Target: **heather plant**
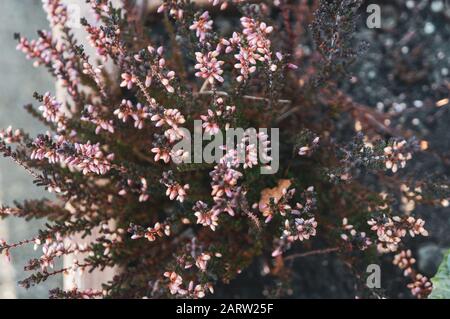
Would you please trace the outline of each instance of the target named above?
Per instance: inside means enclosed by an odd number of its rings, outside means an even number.
[[[6,255],[24,245],[34,245],[43,255],[29,261],[25,268],[31,275],[20,282],[26,289],[55,275],[116,268],[118,273],[99,290],[52,290],[51,298],[202,298],[214,293],[214,288],[230,283],[252,265],[263,264],[262,273],[268,284],[267,297],[289,296],[293,259],[314,255],[336,254],[355,276],[355,297],[384,297],[385,291],[367,288],[365,267],[387,255],[399,269],[398,274],[411,279],[406,288],[417,298],[426,298],[432,291],[431,281],[417,271],[409,243],[417,236],[428,236],[426,221],[413,213],[416,205],[448,207],[450,194],[446,176],[431,179],[402,174],[418,153],[427,152],[428,144],[391,125],[390,116],[357,102],[342,89],[342,83],[351,81],[349,66],[368,50],[368,45],[353,37],[358,24],[361,0],[331,1],[209,1],[209,5],[197,4],[188,0],[164,0],[155,13],[140,14],[134,1],[124,0],[119,8],[105,0],[87,0],[96,17],[95,23],[82,18],[80,23],[96,55],[89,56],[68,25],[68,10],[60,0],[43,0],[53,32],[39,31],[35,41],[16,34],[19,49],[36,65],[47,68],[68,96],[63,101],[54,92],[35,92],[36,103],[25,106],[29,113],[48,127],[48,131],[33,137],[20,129],[8,128],[0,132],[0,152],[28,171],[36,185],[54,194],[51,199],[30,200],[1,207],[0,216],[45,219],[48,224],[34,236],[17,243],[0,242],[0,251]],[[204,149],[220,135],[234,128],[242,128],[244,134],[231,145],[224,142],[210,151],[218,158],[214,163],[185,161],[191,154],[176,145],[189,134],[200,134],[201,139],[191,141]],[[250,128],[279,128],[279,139],[272,139],[273,130],[258,133],[251,139]],[[71,255],[75,256],[72,264],[54,270],[56,260]],[[270,174],[261,173],[276,157],[279,167]]]

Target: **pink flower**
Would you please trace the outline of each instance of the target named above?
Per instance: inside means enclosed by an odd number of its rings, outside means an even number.
[[[128,73],[122,73],[121,76],[123,80],[120,85],[120,87],[127,87],[127,89],[131,89],[132,88],[134,83],[136,82],[136,78],[132,75]]]
[[[234,192],[233,191],[237,184],[238,178],[242,177],[242,173],[231,168],[230,168],[223,164],[220,164],[215,167],[215,170],[211,174],[213,181],[212,186],[212,190],[211,195],[215,198],[219,198],[225,195],[228,197],[232,197]]]
[[[241,23],[244,28],[242,33],[246,36],[248,43],[252,46],[256,46],[260,48],[267,46],[267,35],[273,31],[273,27],[267,25],[263,22],[260,23],[251,18],[245,17],[241,17]]]
[[[427,298],[428,295],[432,292],[433,286],[431,281],[426,277],[421,274],[417,274],[414,279],[414,282],[407,285],[407,286],[411,291],[412,294],[419,299]]]
[[[222,61],[217,61],[217,57],[219,53],[216,51],[210,51],[205,55],[200,52],[196,52],[196,58],[198,63],[195,65],[195,69],[200,70],[194,74],[196,77],[200,77],[208,80],[210,84],[213,84],[215,80],[221,82],[225,81],[221,75],[224,71],[220,67],[225,63]]]
[[[410,228],[409,232],[411,237],[415,237],[415,235],[417,235],[428,236],[428,232],[424,227],[425,221],[421,219],[420,218],[416,220],[414,217],[410,216],[406,220],[410,227]]]
[[[196,266],[203,272],[207,271],[206,270],[208,261],[212,258],[211,257],[209,254],[202,253],[201,255],[196,258]]]
[[[134,128],[142,129],[144,124],[144,120],[150,116],[149,108],[147,106],[143,106],[138,102],[134,108],[133,104],[128,100],[122,100],[120,107],[114,111],[115,115],[125,123],[129,117],[133,118],[134,122]]]
[[[139,198],[139,202],[144,202],[148,200],[150,196],[149,195],[147,192],[148,192],[148,185],[147,180],[143,177],[142,176],[140,180],[141,182],[140,193]]]
[[[207,204],[201,201],[198,201],[193,208],[194,212],[194,214],[197,218],[197,224],[201,224],[203,226],[212,228],[210,229],[214,231],[215,231],[216,226],[218,226],[218,213],[209,209],[208,208]]]
[[[174,128],[178,127],[178,125],[185,123],[185,119],[178,109],[167,109],[161,114],[156,114],[151,117],[152,121],[156,122],[155,126],[158,127],[162,126],[166,124]]]
[[[212,29],[212,27],[213,21],[211,20],[210,19],[208,11],[205,11],[198,19],[193,22],[193,24],[188,28],[191,30],[196,30],[196,35],[200,40],[201,43],[205,40],[206,34],[208,31]]]
[[[169,279],[169,283],[168,287],[170,291],[171,294],[174,295],[180,292],[180,291],[183,292],[183,290],[179,288],[181,286],[183,282],[182,277],[175,272],[165,272],[163,276]]]
[[[48,132],[46,135],[41,134],[34,140],[33,145],[33,149],[30,158],[38,160],[47,159],[50,164],[54,164],[59,162],[63,160],[63,156],[57,152],[57,148],[65,141],[62,137],[58,137],[56,143],[53,142],[52,138]]]
[[[157,223],[153,226],[155,227],[151,227],[147,228],[147,229],[144,236],[150,241],[155,241],[157,237],[163,237],[164,234],[168,235],[167,234],[167,230],[159,223]]]
[[[392,146],[384,147],[384,153],[386,160],[385,165],[388,170],[392,170],[393,174],[397,172],[398,168],[403,168],[406,166],[406,162],[410,160],[412,156],[410,152],[404,150],[407,143],[405,140],[399,142],[395,141]]]
[[[208,115],[201,115],[200,117],[204,122],[201,126],[205,129],[205,133],[212,135],[214,135],[218,133],[219,131],[219,126],[215,118],[215,114],[212,110],[208,109]]]
[[[189,185],[187,184],[183,186],[181,186],[181,185],[177,183],[169,186],[168,187],[166,191],[166,195],[171,199],[169,200],[173,200],[175,199],[181,202],[183,202],[187,194],[187,192],[185,192],[189,189]]]
[[[128,117],[132,116],[133,112],[133,105],[131,101],[127,100],[123,99],[125,100],[122,100],[120,107],[114,111],[114,115],[115,115],[124,122],[126,122],[128,118]]]
[[[96,129],[94,133],[99,134],[102,129],[111,133],[114,133],[113,121],[111,120],[107,120],[100,118],[98,112],[94,106],[92,105],[88,105],[86,110],[87,112],[81,118],[82,121],[88,121],[96,125]]]
[[[263,22],[259,22],[247,17],[241,17],[241,23],[244,28],[243,31],[243,35],[246,41],[247,46],[244,46],[240,38],[237,34],[233,34],[233,38],[229,40],[230,45],[227,47],[226,52],[231,52],[233,47],[239,47],[239,53],[234,56],[239,62],[235,64],[235,68],[239,69],[241,74],[237,77],[236,81],[241,82],[247,79],[251,73],[255,72],[256,68],[256,61],[260,61],[265,63],[270,71],[273,72],[277,70],[277,65],[272,62],[271,43],[267,35],[273,31],[273,27],[267,25]]]
[[[64,26],[68,20],[68,16],[67,7],[61,3],[61,0],[43,0],[43,7],[46,12],[47,12],[48,18],[52,27],[57,26]]]
[[[39,106],[39,110],[43,112],[43,116],[47,121],[57,123],[61,121],[64,117],[64,113],[61,110],[62,103],[57,102],[55,98],[51,96],[49,92],[48,92],[44,94],[43,99],[43,105]]]
[[[100,175],[106,174],[111,168],[111,164],[110,162],[114,157],[113,153],[105,157],[103,153],[100,149],[100,144],[92,144],[91,145],[89,141],[85,144],[74,143],[74,147],[76,151],[76,154],[68,156],[65,160],[67,164],[75,167],[81,171],[86,175],[91,172]]]
[[[162,160],[166,163],[169,163],[171,156],[171,152],[169,149],[157,147],[155,147],[151,149],[152,154],[153,153],[155,153],[154,159],[156,162],[160,160]]]
[[[0,140],[6,143],[7,144],[13,143],[17,143],[21,141],[23,137],[22,132],[18,129],[17,129],[13,131],[12,126],[10,126],[5,130],[0,130]]]
[[[393,260],[393,264],[397,266],[401,269],[404,270],[404,276],[407,276],[411,274],[413,270],[412,269],[412,265],[416,263],[416,260],[412,257],[412,253],[409,249],[407,250],[403,250],[398,254],[395,255]]]
[[[256,58],[257,56],[252,48],[241,48],[238,54],[235,55],[235,57],[238,61],[239,62],[234,65],[235,68],[240,70],[241,75],[237,77],[237,82],[241,82],[244,80],[248,79],[249,75],[254,72],[256,71]]]
[[[139,102],[136,106],[136,109],[131,115],[135,122],[134,125],[135,128],[142,129],[144,124],[144,120],[148,118],[150,114],[149,114],[147,106],[142,106]]]
[[[95,133],[98,134],[102,130],[107,131],[111,133],[114,133],[113,121],[111,120],[93,119],[92,122],[93,123],[97,125],[96,128]]]
[[[301,242],[305,239],[309,239],[311,235],[312,236],[316,235],[317,222],[316,222],[314,217],[306,220],[302,219],[304,218],[296,219],[295,218],[295,223],[298,234],[298,238]]]

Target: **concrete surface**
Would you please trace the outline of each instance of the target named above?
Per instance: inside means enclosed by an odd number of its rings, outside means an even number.
[[[34,91],[41,93],[48,91],[54,92],[54,86],[52,78],[47,73],[45,69],[37,69],[32,66],[30,61],[26,60],[23,54],[15,50],[16,42],[13,37],[15,31],[32,38],[36,38],[36,30],[48,27],[46,16],[42,9],[40,0],[0,0],[0,68],[2,79],[0,86],[0,128],[5,128],[11,125],[15,128],[25,128],[33,137],[44,128],[26,112],[22,106],[31,102],[35,102],[32,96]],[[39,256],[32,246],[13,251],[10,264],[1,255],[0,268],[0,298],[47,298],[49,289],[62,286],[62,278],[54,278],[36,287],[27,290],[17,286],[17,281],[26,277],[23,267],[31,256]],[[12,204],[13,200],[22,200],[26,198],[41,198],[49,195],[44,191],[37,188],[32,184],[32,178],[24,171],[9,160],[4,158],[0,158],[0,203]],[[36,234],[42,222],[27,222],[16,219],[8,219],[0,222],[0,237],[13,242],[31,237]]]

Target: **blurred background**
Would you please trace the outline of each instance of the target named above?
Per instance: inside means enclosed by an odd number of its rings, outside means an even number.
[[[37,29],[48,29],[48,23],[40,0],[0,0],[0,68],[3,80],[0,86],[0,128],[6,128],[10,125],[15,128],[25,128],[33,135],[43,131],[44,127],[24,110],[22,106],[33,101],[33,92],[55,91],[53,79],[44,68],[34,68],[31,62],[26,60],[23,54],[15,50],[17,42],[13,36],[16,31],[28,37],[35,38]],[[22,268],[32,256],[39,256],[31,244],[23,248],[12,252],[11,262],[8,262],[4,256],[0,256],[0,298],[47,298],[49,289],[62,286],[62,278],[53,278],[42,284],[27,290],[18,286],[16,282],[26,277]],[[32,184],[32,177],[12,162],[7,160],[0,160],[0,204],[12,204],[14,200],[22,200],[26,198],[39,198],[50,195],[43,190],[36,187]],[[12,243],[36,235],[42,223],[34,221],[27,222],[20,219],[7,219],[0,222],[0,238]]]

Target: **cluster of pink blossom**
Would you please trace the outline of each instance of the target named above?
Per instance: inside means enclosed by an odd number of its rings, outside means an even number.
[[[84,253],[90,251],[87,245],[78,243],[70,238],[63,238],[60,234],[56,233],[55,238],[47,238],[44,240],[37,238],[34,241],[34,248],[35,250],[42,245],[42,249],[43,255],[36,261],[39,265],[42,270],[47,270],[48,267],[53,268],[55,259],[61,256],[66,255],[75,255],[79,253]],[[30,264],[28,268],[34,267],[34,264]]]
[[[170,291],[171,294],[175,294],[180,293],[181,288],[179,287],[183,284],[183,280],[182,277],[175,272],[165,272],[164,275],[164,277],[168,278],[169,282],[168,287]],[[182,290],[181,294],[185,294],[185,292],[186,291]]]
[[[33,150],[30,157],[32,159],[40,160],[47,159],[50,164],[54,164],[60,162],[64,160],[64,156],[58,151],[63,145],[65,141],[64,136],[56,136],[54,142],[49,132],[45,135],[41,134],[37,136],[33,143]]]
[[[197,201],[193,208],[194,214],[197,218],[197,224],[201,224],[201,225],[206,227],[210,227],[211,230],[215,231],[215,230],[218,225],[218,220],[219,212],[211,209],[209,209],[207,204],[201,201]]]
[[[194,264],[201,272],[205,272],[207,268],[208,261],[211,259],[211,255],[208,253],[201,252],[197,257],[196,255],[193,261],[194,262],[186,261],[184,267],[186,269],[187,269],[191,268]]]
[[[79,143],[75,143],[72,145],[66,140],[64,136],[60,135],[55,136],[55,141],[52,138],[49,132],[45,135],[41,134],[33,141],[33,150],[31,154],[31,159],[42,160],[47,159],[50,164],[60,163],[64,163],[83,172],[85,175],[91,172],[97,174],[102,175],[108,172],[111,167],[111,162],[114,158],[114,154],[105,155],[100,149],[100,145],[88,142],[84,144]]]
[[[263,190],[260,203],[254,204],[255,208],[257,206],[262,213],[265,218],[265,222],[269,223],[277,213],[284,217],[291,210],[291,206],[288,202],[294,197],[295,189],[288,190],[290,184],[290,180],[287,185],[283,185],[279,184],[279,188],[269,189],[269,194],[265,195]]]
[[[230,127],[230,123],[228,121],[232,119],[232,115],[236,112],[236,107],[234,106],[225,105],[223,98],[220,97],[216,99],[216,103],[215,110],[208,109],[206,115],[202,115],[199,117],[203,120],[202,126],[205,130],[205,134],[214,135],[218,133],[220,129],[219,122],[225,122],[225,131]]]
[[[23,134],[22,133],[19,129],[13,130],[12,126],[9,126],[6,130],[2,129],[0,131],[0,141],[2,141],[7,144],[15,143],[19,143],[21,142],[23,138]]]
[[[404,150],[404,148],[407,143],[405,140],[399,142],[395,141],[392,146],[388,146],[384,148],[384,154],[386,158],[385,165],[387,169],[392,170],[393,173],[397,172],[398,168],[403,168],[406,166],[406,162],[412,158],[412,156],[410,152]]]
[[[218,120],[218,114],[210,109],[207,110],[207,115],[201,115],[200,118],[201,118],[203,122],[202,126],[205,130],[205,133],[211,135],[216,135],[219,131],[220,130]]]
[[[411,291],[412,294],[416,297],[420,299],[426,298],[432,291],[433,287],[432,283],[427,277],[422,275],[423,274],[416,274],[416,275],[413,282],[407,285],[407,286]]]
[[[375,231],[378,237],[377,244],[377,248],[380,253],[393,252],[397,251],[399,244],[404,236],[405,237],[408,232],[411,237],[413,237],[417,235],[428,236],[428,232],[424,228],[425,221],[421,219],[417,219],[411,216],[403,217],[396,216],[390,217],[384,215],[377,218],[373,218],[367,222],[371,226],[371,230]]]
[[[235,167],[239,167],[241,163],[244,169],[251,168],[259,164],[258,155],[260,155],[261,159],[264,163],[268,163],[272,158],[267,154],[270,150],[270,142],[266,133],[260,132],[256,134],[257,140],[252,140],[249,135],[250,130],[247,130],[244,134],[243,138],[237,145],[235,149],[227,150],[223,160],[229,163]],[[260,148],[258,151],[258,139]]]
[[[130,90],[136,82],[136,78],[134,75],[125,72],[121,74],[122,82],[120,83],[120,87],[125,87]]]
[[[221,82],[225,81],[221,75],[223,74],[222,66],[224,62],[217,59],[219,52],[217,51],[210,51],[205,54],[200,52],[195,52],[197,62],[199,62],[195,65],[195,69],[200,70],[194,74],[196,77],[200,77],[206,80],[211,84],[214,84],[215,81]]]
[[[271,161],[272,157],[267,154],[271,151],[269,136],[263,131],[257,133],[254,129],[247,129],[243,134],[242,138],[237,144],[235,148],[229,149],[225,146],[221,147],[225,151],[225,155],[221,158],[220,162],[235,168],[239,168],[242,164],[243,169],[248,169],[260,164],[263,165]]]
[[[164,133],[171,136],[170,140],[165,136],[161,136],[155,135],[155,139],[153,142],[154,147],[150,150],[155,154],[154,158],[155,162],[162,160],[166,163],[169,163],[171,159],[176,163],[181,163],[185,157],[189,153],[184,151],[181,149],[176,151],[172,150],[171,141],[174,141],[174,137],[182,136],[175,130],[169,129]]]
[[[144,128],[144,120],[150,117],[149,107],[143,106],[138,102],[134,107],[131,101],[127,100],[122,100],[121,104],[120,104],[119,108],[114,111],[114,114],[125,123],[130,116],[134,121],[134,127],[140,129]]]
[[[208,277],[207,269],[212,258],[221,258],[222,254],[218,252],[213,253],[211,252],[205,251],[203,245],[197,242],[197,237],[193,237],[182,249],[177,255],[176,260],[177,269],[182,269],[186,271],[186,275],[189,275],[189,271],[191,268],[204,274],[204,278]],[[203,298],[207,292],[213,293],[214,292],[212,284],[208,282],[201,285],[195,285],[193,281],[188,282],[187,288],[183,288],[183,279],[180,272],[168,271],[164,273],[164,277],[168,278],[168,287],[171,294],[184,297],[199,298]]]
[[[47,12],[48,18],[52,27],[59,26],[64,26],[68,20],[68,16],[67,7],[61,3],[61,0],[42,0],[44,10]]]
[[[282,255],[284,251],[288,250],[290,248],[291,244],[297,241],[309,240],[311,236],[312,237],[316,236],[317,231],[316,230],[318,224],[314,217],[308,218],[307,219],[294,217],[292,222],[292,218],[294,215],[293,211],[292,213],[293,214],[284,220],[284,228],[281,237],[275,241],[277,244],[275,249],[272,253],[272,257],[276,257]]]
[[[111,120],[104,119],[99,116],[98,108],[96,106],[92,105],[87,105],[85,111],[80,119],[83,121],[88,121],[96,125],[95,134],[99,134],[101,130],[108,131],[106,132],[114,133],[114,130],[113,121]]]
[[[296,191],[294,188],[288,190],[288,186],[281,189],[281,194],[269,194],[268,202],[258,206],[265,212],[266,219],[266,223],[270,222],[274,215],[278,214],[284,218],[282,234],[279,239],[276,240],[277,243],[276,248],[272,253],[273,258],[279,256],[285,251],[289,249],[292,243],[299,241],[308,240],[312,237],[316,236],[316,229],[318,224],[311,212],[315,205],[314,192],[314,188],[310,187],[305,190],[302,195],[304,203],[296,203],[294,210],[289,203],[293,198]],[[277,193],[280,190],[276,189]]]
[[[377,232],[378,239],[377,248],[380,253],[385,253],[397,251],[403,237],[408,233],[413,237],[416,235],[428,236],[428,232],[423,227],[424,221],[410,216],[402,218],[397,216],[392,217],[380,216],[381,217],[369,220],[368,223],[373,231]],[[413,295],[419,298],[424,298],[432,291],[432,285],[428,278],[416,273],[412,267],[417,261],[413,258],[411,250],[407,250],[403,250],[394,256],[393,260],[393,264],[400,268],[403,272],[403,276],[409,276],[413,279],[413,283],[408,284],[408,288],[410,288]],[[353,226],[348,223],[348,219],[344,218],[342,223],[344,232],[341,236],[344,240],[350,242],[361,250],[365,250],[372,245],[372,241],[364,232],[358,233]]]
[[[196,299],[205,297],[207,291],[213,294],[214,290],[211,284],[203,284],[205,285],[197,284],[197,285],[192,281],[189,282],[188,287],[182,289],[183,281],[181,276],[175,272],[165,272],[164,275],[169,281],[168,286],[169,290],[172,295],[179,295],[184,297],[188,297]]]
[[[240,50],[234,55],[238,62],[233,66],[240,71],[240,75],[237,77],[237,81],[240,82],[247,80],[250,74],[256,71],[257,60],[267,65],[269,70],[273,72],[277,70],[277,65],[272,62],[271,43],[267,36],[273,31],[273,27],[267,26],[264,22],[260,22],[248,17],[242,17],[241,22],[243,29],[242,35],[234,32],[231,39],[222,39],[219,44],[218,48],[219,50],[224,46],[226,47],[225,52],[229,53],[236,49]]]
[[[65,162],[69,165],[74,167],[81,171],[86,175],[92,172],[101,175],[106,174],[111,168],[111,162],[114,158],[114,154],[110,154],[106,156],[104,154],[100,149],[100,143],[92,144],[88,141],[86,144],[74,143],[75,155],[70,155],[65,158]]]
[[[167,70],[166,65],[166,61],[163,55],[165,49],[161,46],[155,49],[154,47],[148,45],[147,51],[151,54],[152,58],[150,65],[150,69],[147,73],[145,80],[145,86],[150,87],[152,83],[154,78],[157,78],[159,82],[163,85],[167,92],[172,93],[175,91],[172,85],[171,86],[171,82],[175,77],[175,72],[171,70]],[[141,58],[137,55],[135,55],[135,59],[140,62]]]
[[[181,161],[185,153],[182,149],[175,151],[172,150],[171,144],[165,135],[161,135],[155,134],[153,142],[152,141],[153,147],[150,151],[155,154],[154,159],[155,162],[162,160],[165,164],[169,163],[171,159],[175,162]]]
[[[402,206],[401,205],[402,210],[406,213],[410,213],[411,212],[415,209],[416,205],[416,201],[420,202],[423,198],[422,194],[422,190],[420,186],[415,187],[414,189],[410,189],[406,184],[402,184],[400,187],[402,194],[401,200]]]
[[[152,242],[156,240],[158,237],[169,236],[170,236],[171,232],[170,225],[157,222],[153,227],[148,227],[147,229],[143,230],[140,229],[136,227],[131,226],[129,232],[134,233],[131,237],[132,239],[145,238]]]
[[[412,265],[416,263],[416,259],[412,257],[412,253],[409,249],[407,250],[403,250],[394,256],[393,263],[395,265],[400,268],[403,272],[404,276],[408,276],[409,275],[413,272]]]
[[[21,51],[25,54],[27,59],[36,59],[36,61],[32,64],[36,67],[42,64],[45,65],[50,65],[50,63],[58,58],[56,53],[52,45],[52,35],[50,32],[46,32],[42,31],[40,36],[37,40],[33,40],[29,41],[26,37],[21,37],[17,46],[17,50]]]
[[[148,184],[146,178],[142,177],[140,179],[141,185],[140,189],[139,202],[144,202],[148,200],[149,199],[148,188]]]
[[[69,94],[76,100],[78,99],[78,93],[77,84],[80,82],[77,67],[76,56],[72,53],[66,54],[70,52],[64,42],[60,42],[54,41],[51,32],[39,31],[39,39],[30,41],[24,37],[20,37],[17,49],[21,51],[25,54],[27,59],[35,59],[33,65],[36,67],[40,65],[44,65],[50,68],[63,86],[67,89]]]
[[[91,46],[96,49],[96,53],[106,61],[109,53],[115,52],[114,44],[115,42],[115,37],[111,37],[111,33],[106,33],[104,29],[105,28],[90,25],[86,23],[85,28],[86,32],[89,34],[87,38]],[[120,31],[118,30],[115,32],[120,33]]]
[[[417,272],[413,270],[412,266],[416,263],[416,259],[413,258],[411,250],[403,250],[394,256],[393,263],[403,271],[403,276],[412,278],[412,282],[406,286],[411,290],[412,295],[420,299],[425,298],[431,293],[433,287],[431,282],[428,278]]]
[[[242,173],[233,168],[231,164],[224,158],[221,159],[220,163],[215,166],[213,171],[210,174],[212,180],[211,184],[212,188],[211,196],[212,195],[216,205],[212,209],[220,212],[225,211],[231,216],[235,216],[234,208],[235,210],[234,204],[235,205],[234,201],[241,193],[241,189],[238,184],[238,180],[242,177]]]
[[[314,217],[308,219],[300,218],[295,218],[293,223],[288,219],[285,220],[284,226],[283,237],[284,235],[289,242],[293,242],[297,240],[302,241],[305,239],[307,240],[311,237],[316,235],[317,222]]]
[[[342,222],[342,226],[343,232],[341,235],[341,237],[344,241],[349,242],[353,245],[357,247],[359,249],[363,251],[370,247],[373,243],[371,239],[369,238],[365,232],[358,232],[355,230],[353,225],[349,224],[348,220],[347,218],[343,218]]]
[[[167,171],[169,172],[163,172],[163,176],[161,180],[159,182],[167,187],[166,194],[170,199],[171,200],[177,200],[182,203],[187,195],[187,191],[189,188],[189,184],[181,185],[181,184],[174,180],[172,171]]]
[[[65,116],[62,110],[62,104],[56,100],[56,98],[52,96],[49,92],[46,92],[43,97],[43,102],[42,100],[43,105],[39,106],[39,110],[41,111],[43,116],[48,122],[52,122],[57,124],[59,129],[65,129]]]
[[[184,116],[180,113],[178,109],[166,109],[162,111],[153,115],[151,119],[155,124],[156,127],[160,127],[165,125],[169,127],[164,134],[171,144],[172,143],[179,140],[183,137],[183,132],[179,129],[180,125],[184,124],[185,120]]]
[[[195,30],[196,32],[196,36],[199,38],[200,42],[204,42],[207,34],[210,30],[212,30],[213,21],[211,20],[210,19],[208,11],[206,11],[198,17],[189,28],[191,30]]]

